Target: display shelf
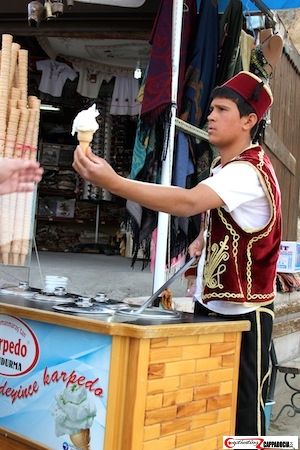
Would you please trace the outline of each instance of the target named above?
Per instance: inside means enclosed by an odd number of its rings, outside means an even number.
[[[36,216],[36,219],[40,221],[51,222],[57,222],[76,223],[94,223],[95,221],[95,219],[77,218],[58,217]]]
[[[54,196],[68,198],[76,198],[78,197],[78,193],[74,191],[64,191],[60,189],[55,189],[49,188],[51,189],[43,188],[39,188],[38,190],[38,194],[42,196]]]
[[[88,250],[94,249],[97,251],[103,247],[101,240],[103,233],[109,242],[116,240],[116,235],[125,216],[124,210],[125,202],[113,196],[108,192],[89,183],[81,178],[72,167],[73,155],[77,142],[71,135],[70,125],[79,110],[84,109],[87,105],[75,105],[63,114],[64,102],[63,97],[60,102],[61,110],[60,114],[43,113],[41,136],[39,144],[39,160],[44,170],[44,175],[38,191],[39,200],[36,215],[36,234],[38,248],[47,247],[53,249],[57,244],[57,251]],[[136,121],[126,116],[110,116],[110,109],[111,97],[104,95],[95,100],[96,106],[100,113],[98,117],[99,128],[95,133],[91,146],[95,154],[108,160],[117,171],[125,177],[128,173],[130,168],[132,151],[135,135]],[[85,232],[90,240],[82,245],[86,238]],[[70,129],[69,133],[58,131]]]

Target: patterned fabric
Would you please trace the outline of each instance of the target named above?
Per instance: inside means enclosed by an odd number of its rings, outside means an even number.
[[[261,147],[257,146],[245,151],[227,164],[238,161],[247,162],[255,167],[264,186],[270,203],[271,219],[265,227],[255,232],[246,232],[235,222],[230,214],[223,208],[218,208],[211,211],[206,252],[206,259],[204,269],[204,291],[203,298],[204,304],[215,299],[239,303],[246,303],[250,306],[254,304],[268,304],[274,300],[275,293],[276,268],[281,238],[281,204],[279,187],[270,161]]]
[[[150,42],[152,46],[149,66],[146,72],[141,115],[134,148],[130,178],[156,183],[160,183],[160,174],[169,136],[168,132],[170,124],[171,88],[172,71],[171,62],[172,30],[172,0],[162,0],[159,9],[154,25]],[[136,256],[139,245],[149,248],[152,233],[157,223],[157,213],[127,202],[127,209],[130,215],[130,220],[134,235],[133,239]],[[196,0],[186,0],[183,18],[180,54],[180,63],[177,102],[179,109],[182,96],[187,55],[191,37],[194,33],[197,17]],[[175,230],[171,239],[173,244],[171,253],[177,255],[178,249],[175,236],[180,236]]]
[[[239,41],[243,23],[243,11],[242,2],[239,0],[230,0],[223,15],[222,16],[220,22],[220,39],[216,81],[216,85],[221,85],[235,74],[239,72],[241,67],[241,63],[238,59],[239,55]]]
[[[215,85],[215,81],[218,46],[218,11],[217,2],[210,0],[203,0],[200,6],[200,10],[198,15],[197,30],[194,40],[190,42],[191,52],[189,59],[189,63],[186,71],[182,107],[180,111],[180,117],[184,120],[196,126],[202,127],[206,120],[207,111],[209,104],[211,92]]]
[[[268,82],[268,81],[272,76],[273,69],[272,65],[268,62],[263,53],[261,45],[257,45],[251,52],[250,67],[250,71],[262,79],[263,81]],[[271,68],[271,72],[270,74],[265,70],[265,66],[269,66]]]
[[[150,61],[145,86],[144,96],[141,113],[143,122],[148,124],[152,124],[156,121],[158,116],[171,104],[172,61],[172,20],[173,0],[161,0],[160,5],[153,28],[150,41],[151,47]],[[180,54],[180,61],[177,102],[178,108],[180,108],[185,70],[187,52],[193,30],[195,29],[195,21],[197,17],[195,0],[186,0],[186,11],[183,16],[182,32]]]
[[[179,115],[183,120],[196,126],[201,126],[205,123],[209,104],[210,95],[215,83],[215,78],[218,44],[218,12],[217,3],[212,0],[202,0],[200,4],[199,11],[195,25],[195,33],[189,44],[190,51],[187,57],[187,67],[185,75],[184,86],[182,101],[182,108],[178,104]],[[193,187],[197,182],[197,178],[196,174],[198,157],[202,157],[202,149],[196,142],[194,138],[178,131],[178,133],[174,154],[173,177],[173,184],[183,187]],[[198,220],[194,218],[178,218],[172,217],[171,234],[171,241],[172,255],[176,256],[185,250],[191,241],[195,238],[198,233],[198,228],[195,235],[195,226],[197,227]]]
[[[153,127],[142,130],[141,126],[140,119],[137,126],[136,136],[135,139],[131,169],[129,176],[132,179],[136,179],[143,168],[144,167],[147,156],[148,155],[153,152],[155,144],[155,128]]]

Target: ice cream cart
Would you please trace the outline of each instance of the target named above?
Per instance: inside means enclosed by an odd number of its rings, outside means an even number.
[[[118,320],[113,314],[71,314],[55,311],[49,302],[38,302],[22,296],[5,294],[0,296],[0,448],[19,450],[60,449],[120,450],[187,449],[221,449],[223,435],[234,435],[240,345],[242,332],[249,329],[248,321],[226,321],[214,318],[195,318],[192,314],[184,313],[174,320],[154,321],[150,319]]]

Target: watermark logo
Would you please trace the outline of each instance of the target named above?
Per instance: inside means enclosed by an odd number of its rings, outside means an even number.
[[[263,450],[270,449],[298,449],[298,436],[262,436],[258,437],[238,436],[223,436],[223,449],[248,449],[246,450],[255,449]]]

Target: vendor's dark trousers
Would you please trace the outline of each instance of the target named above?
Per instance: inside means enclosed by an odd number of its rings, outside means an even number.
[[[248,320],[251,324],[251,330],[242,334],[240,363],[237,406],[236,427],[235,436],[262,436],[266,434],[264,408],[267,396],[268,383],[269,379],[269,360],[272,332],[273,320],[274,314],[272,305],[258,307],[255,311],[241,315],[231,316],[217,316],[233,320]],[[195,303],[195,314],[203,315],[207,315],[211,312],[198,302]]]

